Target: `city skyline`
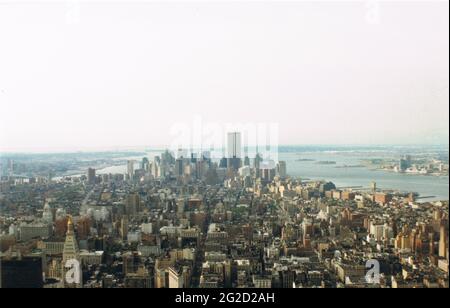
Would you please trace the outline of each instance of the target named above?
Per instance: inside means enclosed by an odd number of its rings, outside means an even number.
[[[449,1],[436,0],[326,0],[267,0],[135,0],[0,0],[0,288],[88,289],[151,289],[167,304],[223,304],[262,303],[287,306],[293,302],[283,289],[296,299],[309,289],[449,289],[449,22]]]
[[[99,153],[103,152],[130,151],[147,151],[156,152],[163,151],[168,149],[168,145],[151,145],[124,146],[86,147],[87,146],[69,147],[60,148],[62,147],[29,148],[25,147],[21,148],[4,149],[0,149],[0,154],[6,155],[21,154],[46,154],[83,153]],[[374,148],[391,146],[400,148],[405,147],[421,147],[425,148],[430,147],[438,147],[442,148],[449,147],[448,143],[439,144],[439,143],[428,144],[424,143],[412,144],[405,143],[405,144],[392,143],[392,144],[387,143],[383,144],[346,144],[282,144],[278,145],[278,148],[300,147],[340,147],[345,148],[362,147],[360,148],[370,147]],[[192,150],[198,153],[207,149],[197,148],[193,148]],[[225,152],[226,147],[218,149]]]
[[[448,288],[448,198],[434,198],[411,190],[401,191],[372,181],[369,186],[337,186],[333,181],[304,179],[288,175],[287,161],[261,162],[256,156],[254,160],[236,158],[239,134],[233,132],[229,137],[231,159],[214,162],[207,156],[190,156],[181,151],[175,156],[166,151],[150,160],[144,155],[137,165],[135,160],[126,160],[125,169],[97,174],[95,167],[102,156],[102,166],[116,163],[104,153],[84,160],[80,155],[70,167],[83,169],[83,174],[59,177],[41,176],[42,168],[60,170],[70,160],[68,156],[57,164],[49,157],[36,161],[8,162],[9,175],[1,175],[0,195],[3,207],[0,213],[0,259],[3,270],[0,281],[0,288],[97,288],[226,289],[275,288]],[[436,185],[446,173],[448,189],[448,158],[435,153],[424,156],[411,150],[411,154],[405,155],[392,166],[396,170],[380,169],[385,173],[419,170],[434,176]],[[268,294],[260,293],[259,301],[279,301],[277,292]],[[12,171],[17,168],[30,170],[29,176],[16,176]],[[320,165],[336,165],[337,161],[316,161]],[[233,293],[224,293],[228,301],[235,302]],[[188,301],[184,298],[175,297],[175,302]],[[32,199],[24,190],[35,193]],[[354,165],[347,168],[362,168]]]

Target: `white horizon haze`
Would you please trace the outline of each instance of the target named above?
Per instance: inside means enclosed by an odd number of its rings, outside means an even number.
[[[133,3],[100,1],[24,2],[0,1],[0,152],[49,151],[71,151],[91,149],[114,149],[169,146],[173,142],[172,127],[181,123],[191,127],[197,115],[203,122],[225,127],[230,123],[244,124],[277,123],[279,130],[279,145],[309,145],[448,144],[449,136],[449,7],[446,1],[390,1],[258,2],[253,1],[168,3],[138,1]]]

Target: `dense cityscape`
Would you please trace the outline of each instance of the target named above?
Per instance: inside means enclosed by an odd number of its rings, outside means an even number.
[[[222,159],[212,158],[210,152],[179,149],[176,153],[166,150],[152,158],[144,157],[140,160],[127,160],[125,173],[98,173],[94,167],[87,167],[82,175],[51,177],[52,167],[31,171],[37,176],[23,177],[14,176],[14,161],[2,166],[11,173],[2,176],[0,190],[0,224],[1,288],[27,287],[46,288],[448,288],[449,200],[427,201],[413,191],[404,192],[378,187],[376,182],[360,184],[368,187],[339,187],[331,181],[306,180],[290,176],[287,161],[276,161],[258,153],[253,157],[246,156],[240,132],[227,134],[228,146]],[[409,156],[402,156],[398,163],[389,167],[397,172],[416,170],[428,173],[448,174],[448,160],[422,159],[417,163]],[[79,279],[67,279],[72,268],[67,262],[75,262],[79,267]]]

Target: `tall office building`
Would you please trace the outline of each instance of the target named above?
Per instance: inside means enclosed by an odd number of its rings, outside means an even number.
[[[247,155],[244,159],[244,166],[250,166],[250,159]]]
[[[72,217],[69,216],[67,226],[67,230],[66,237],[63,250],[63,258],[62,263],[63,271],[63,276],[62,278],[64,282],[65,287],[73,287],[77,288],[82,286],[82,278],[81,267],[79,267],[79,271],[75,271],[73,277],[74,279],[78,278],[78,284],[75,282],[73,283],[67,280],[66,273],[68,269],[66,266],[68,262],[74,260],[78,261],[78,264],[81,264],[79,253],[79,249],[77,241],[75,235]],[[78,274],[78,277],[74,276]],[[76,266],[75,264],[71,266]]]
[[[270,182],[274,180],[276,173],[276,169],[274,168],[267,168],[263,167],[265,168],[261,168],[260,173],[261,171],[261,179],[266,182]]]
[[[226,158],[224,157],[220,160],[219,167],[220,168],[225,168],[225,170],[228,166],[228,162]]]
[[[14,161],[12,159],[8,159],[8,163],[9,175],[12,176],[14,175]]]
[[[149,167],[149,159],[147,157],[143,157],[145,158],[142,158],[140,169],[145,170],[143,171],[148,171]]]
[[[439,257],[443,258],[447,258],[448,252],[448,236],[446,230],[446,228],[444,224],[441,224],[440,229],[439,251]]]
[[[93,168],[88,168],[87,177],[88,183],[91,184],[95,184],[96,180],[96,170]]]
[[[120,227],[119,231],[121,239],[125,241],[126,239],[127,241],[128,231],[128,220],[127,216],[123,216],[120,223]]]
[[[210,165],[211,161],[211,152],[209,151],[203,151],[202,154],[202,160],[207,161]]]
[[[206,175],[209,169],[209,166],[208,161],[202,160],[201,161],[197,161],[197,162],[195,165],[195,175],[197,179],[203,179]]]
[[[372,193],[376,193],[377,189],[377,184],[374,180],[371,184],[371,187]]]
[[[402,170],[402,172],[406,170],[408,167],[408,162],[404,159],[402,159],[404,158],[400,159],[399,164],[399,168],[401,172]]]
[[[127,197],[125,206],[126,214],[131,217],[136,216],[140,211],[140,197],[138,193],[130,193]]]
[[[228,133],[228,149],[227,147],[228,154],[228,158],[241,158],[242,156],[242,146],[241,133],[237,132],[230,132],[232,133]]]
[[[24,257],[20,256],[11,258],[3,257],[0,260],[0,288],[43,288],[43,270],[42,266],[43,262],[41,257],[36,257],[26,256]]]
[[[227,149],[228,155],[228,168],[232,169],[237,171],[241,166],[242,150],[242,142],[241,133],[237,132],[230,132],[232,133],[228,133],[228,145]]]
[[[406,155],[405,154],[404,159],[406,162],[406,164],[408,168],[412,167],[412,156],[410,155]]]
[[[159,156],[155,156],[152,165],[151,175],[152,174],[154,178],[160,178],[161,176],[161,160]]]
[[[266,182],[270,182],[273,181],[276,175],[276,165],[274,161],[265,161],[261,163],[260,168],[260,175],[262,180]]]
[[[175,175],[176,177],[180,177],[183,176],[184,172],[184,159],[182,158],[178,158],[175,163]]]
[[[134,161],[130,160],[128,160],[127,163],[127,174],[131,180],[132,179],[134,178]]]
[[[175,163],[175,159],[171,153],[167,150],[162,154],[161,159],[161,163],[164,164],[173,164]]]
[[[177,152],[177,158],[186,158],[187,156],[186,150],[185,150],[181,148],[179,148]]]
[[[195,164],[195,162],[196,164],[198,160],[197,153],[195,153],[191,152],[191,157],[190,162]]]
[[[257,174],[255,174],[257,178],[261,176],[261,169],[260,171],[261,164],[263,161],[262,157],[258,154],[256,154],[254,161],[254,165],[255,173]]]
[[[285,161],[279,161],[277,168],[278,170],[278,175],[282,178],[286,178],[287,176],[287,165]]]
[[[42,220],[49,224],[52,224],[53,222],[53,215],[52,210],[48,202],[47,200],[44,205],[42,218],[44,219]]]

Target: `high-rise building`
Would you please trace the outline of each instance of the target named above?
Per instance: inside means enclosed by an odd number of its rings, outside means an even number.
[[[134,161],[130,160],[128,160],[127,163],[127,174],[130,179],[133,179],[134,177]]]
[[[95,184],[96,180],[96,170],[93,168],[88,168],[87,175],[87,179],[89,184]]]
[[[149,167],[149,161],[147,157],[143,157],[145,158],[142,158],[140,169],[145,170],[143,171],[148,171]]]
[[[225,170],[228,166],[228,162],[226,158],[224,157],[220,160],[219,167],[220,168],[225,168]]]
[[[402,170],[402,172],[409,168],[411,165],[411,164],[410,160],[409,160],[405,158],[401,158],[399,162],[399,168],[401,172]]]
[[[9,175],[12,176],[14,175],[14,161],[12,159],[8,159]]]
[[[44,205],[43,214],[42,218],[44,219],[42,220],[49,224],[53,223],[53,214],[50,206],[48,202],[46,201]]]
[[[175,163],[175,159],[171,153],[167,150],[162,154],[161,159],[161,163],[164,164],[173,164]]]
[[[0,288],[43,288],[43,278],[42,257],[18,257],[8,258],[2,257],[0,261]]]
[[[185,266],[178,266],[174,265],[176,266],[171,266],[167,269],[168,275],[168,287],[171,288],[188,288],[189,286],[187,283],[188,279],[190,275],[190,271],[189,267]]]
[[[285,161],[279,161],[278,166],[277,164],[278,174],[283,179],[287,177],[287,165]]]
[[[179,147],[177,154],[177,158],[185,158],[187,157],[186,152],[184,149],[180,148]]]
[[[228,149],[227,147],[228,155],[228,168],[232,169],[236,171],[241,167],[242,150],[242,146],[241,133],[237,132],[230,132],[232,133],[228,133]]]
[[[258,154],[256,154],[254,161],[254,168],[256,173],[256,177],[260,177],[260,170],[261,164],[263,160],[261,156]]]
[[[122,240],[126,240],[128,235],[128,220],[127,216],[123,216],[121,220],[119,233]]]
[[[209,165],[211,162],[211,152],[209,151],[203,151],[202,154],[202,160],[206,161]]]
[[[247,177],[249,177],[251,174],[251,170],[249,166],[244,166],[239,169],[239,175],[244,178]]]
[[[182,158],[178,158],[175,163],[175,176],[179,177],[183,176],[184,172],[184,159]]]
[[[260,164],[260,171],[261,179],[266,182],[272,182],[276,175],[276,169],[275,162],[271,161],[266,161]]]
[[[406,164],[407,168],[413,167],[412,166],[413,162],[412,160],[412,156],[410,155],[406,155],[405,154],[404,159],[406,162]]]
[[[441,224],[440,229],[439,249],[439,257],[444,258],[446,258],[448,254],[448,236],[446,230],[445,224]]]
[[[195,162],[196,164],[198,160],[197,153],[191,152],[191,157],[190,162],[195,164]]]
[[[138,193],[132,193],[127,196],[125,207],[126,205],[126,214],[130,216],[131,217],[137,215],[140,211],[140,197]]]
[[[228,158],[241,158],[242,156],[242,146],[241,133],[237,132],[230,132],[232,133],[228,133],[228,149],[227,147],[228,153]]]
[[[168,174],[170,169],[170,166],[162,162],[161,163],[159,167],[159,175],[161,178],[165,178]]]
[[[336,189],[336,187],[334,183],[330,182],[323,182],[325,183],[321,183],[319,187],[319,191],[323,196],[327,191],[331,191]]]
[[[412,157],[409,155],[405,155],[399,159],[399,163],[398,164],[395,168],[396,172],[405,172],[407,169],[412,167],[413,166],[412,161]]]
[[[87,239],[90,233],[91,223],[91,219],[88,217],[87,216],[80,218],[77,222],[77,235],[80,240],[84,240]]]
[[[67,226],[67,231],[63,251],[62,268],[63,266],[63,276],[62,278],[66,287],[73,287],[77,288],[82,286],[82,275],[80,266],[81,262],[79,254],[79,247],[76,238],[73,224],[72,217],[69,216]],[[67,272],[70,268],[68,268],[69,263],[72,269],[76,266],[78,266],[78,270],[73,271],[72,279],[73,278],[73,282],[68,280],[66,276]],[[75,263],[71,263],[73,260]]]
[[[151,173],[154,177],[155,178],[160,178],[161,176],[161,160],[159,156],[155,156],[154,160],[152,164]]]
[[[250,166],[250,159],[247,155],[244,160],[244,166]]]

